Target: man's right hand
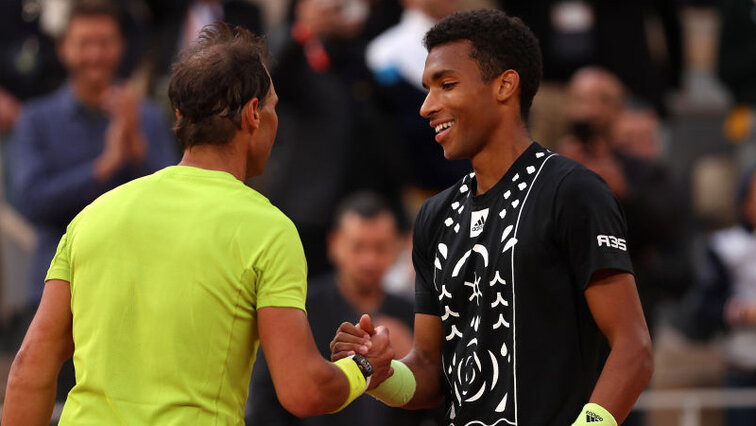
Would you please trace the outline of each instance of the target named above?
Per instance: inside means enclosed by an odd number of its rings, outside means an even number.
[[[388,329],[381,326],[373,327],[372,321],[369,315],[364,314],[357,325],[346,322],[342,323],[330,345],[331,351],[331,362],[339,359],[359,353],[364,355],[372,365],[374,370],[368,390],[373,389],[393,374],[393,369],[390,364],[394,356],[394,351],[390,341]]]

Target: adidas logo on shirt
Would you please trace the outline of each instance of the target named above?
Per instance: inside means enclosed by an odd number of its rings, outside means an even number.
[[[487,207],[486,209],[472,212],[471,215],[471,221],[470,236],[471,238],[476,237],[482,233],[488,214],[489,210]]]
[[[590,411],[586,411],[586,421],[587,423],[596,422],[603,422],[603,418],[597,414]]]

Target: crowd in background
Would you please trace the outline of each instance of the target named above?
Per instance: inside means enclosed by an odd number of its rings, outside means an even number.
[[[539,38],[544,59],[543,81],[530,116],[532,139],[594,170],[608,183],[628,217],[628,244],[646,317],[652,332],[664,321],[692,340],[722,336],[727,374],[722,383],[736,387],[756,387],[756,178],[756,4],[751,0],[497,0],[121,0],[103,6],[102,1],[44,0],[3,0],[0,4],[0,132],[4,199],[35,229],[36,243],[26,283],[2,282],[3,287],[24,287],[24,302],[4,311],[1,349],[13,354],[38,304],[45,272],[68,223],[81,209],[109,189],[177,162],[180,154],[169,125],[176,116],[166,103],[171,60],[210,22],[223,20],[266,36],[270,52],[269,69],[279,98],[277,138],[265,174],[248,182],[295,222],[306,252],[310,278],[308,308],[317,343],[327,357],[327,340],[341,321],[356,321],[359,312],[380,313],[398,348],[406,348],[411,337],[413,282],[408,231],[422,201],[471,171],[470,163],[445,161],[430,126],[418,114],[425,92],[420,81],[425,60],[422,36],[436,22],[456,10],[478,7],[500,8],[523,19]],[[721,110],[687,108],[681,93],[692,90],[681,14],[684,7],[716,10],[721,23],[714,72],[730,99]],[[249,403],[251,421],[293,425],[299,420],[271,408],[276,396],[266,385],[264,366],[255,370],[255,389]],[[437,413],[401,414],[378,404],[340,413],[345,425],[361,415],[383,424],[434,424]],[[732,410],[727,424],[755,424],[754,410]],[[92,7],[92,13],[74,23],[65,18],[72,7]],[[713,121],[715,131],[697,131],[697,123]],[[63,371],[60,398],[73,378]],[[4,260],[2,268],[19,267]]]

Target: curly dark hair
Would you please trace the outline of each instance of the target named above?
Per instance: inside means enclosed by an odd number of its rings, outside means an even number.
[[[442,20],[427,32],[424,41],[426,49],[430,52],[434,47],[449,43],[468,40],[472,45],[471,56],[480,66],[482,80],[489,82],[510,68],[519,74],[521,87],[520,106],[522,121],[527,121],[528,114],[542,77],[542,58],[538,40],[529,28],[518,18],[509,16],[504,12],[497,10],[480,9],[454,13]]]
[[[232,27],[222,22],[215,22],[204,27],[196,44],[182,52],[178,61],[173,65],[169,89],[169,96],[172,107],[180,115],[173,128],[183,149],[198,145],[227,143],[241,127],[241,113],[244,106],[255,97],[262,106],[271,87],[270,77],[264,62],[268,55],[263,39],[240,27]]]

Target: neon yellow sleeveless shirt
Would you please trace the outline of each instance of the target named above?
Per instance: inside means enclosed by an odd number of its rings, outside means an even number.
[[[110,191],[86,208],[69,225],[46,277],[70,282],[76,385],[68,395],[59,425],[243,425],[243,406],[246,400],[250,375],[258,346],[257,309],[268,306],[305,308],[306,286],[306,263],[301,243],[293,223],[266,199],[227,173],[175,165]]]

